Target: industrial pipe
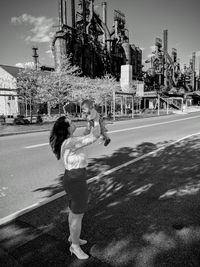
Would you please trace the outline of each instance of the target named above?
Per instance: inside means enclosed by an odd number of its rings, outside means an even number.
[[[76,26],[75,11],[75,0],[71,0],[71,10],[72,24],[72,28],[75,28]]]
[[[107,25],[107,2],[102,2],[102,19],[104,24]]]
[[[111,40],[111,36],[109,30],[107,26],[99,17],[95,12],[94,15],[94,16],[97,21],[98,24],[101,28],[105,35],[105,39],[107,40],[107,49],[110,54],[111,47],[111,43],[110,45]]]
[[[102,2],[102,19],[103,23],[107,26],[107,3],[106,2]],[[105,47],[106,45],[106,33],[104,32],[103,37],[103,41]]]
[[[86,0],[82,0],[82,7],[83,21],[83,32],[86,33]]]
[[[64,3],[64,24],[67,25],[67,1],[65,0]]]
[[[131,64],[131,55],[130,52],[131,54],[130,48],[130,44],[128,43],[123,43],[122,46],[124,50],[126,58],[126,64]]]
[[[58,4],[59,2],[59,27],[61,31],[63,24],[63,0],[59,0]]]
[[[89,34],[89,29],[92,23],[92,21],[94,14],[94,0],[90,0],[89,11],[89,22],[86,28],[86,33]]]

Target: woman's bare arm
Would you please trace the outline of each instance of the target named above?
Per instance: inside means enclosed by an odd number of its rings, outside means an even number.
[[[75,137],[71,138],[70,144],[72,147],[72,151],[73,149],[75,150],[80,148],[91,144],[97,141],[100,136],[100,128],[99,123],[95,122],[94,125],[94,127],[91,127],[91,132],[87,135],[79,137]]]

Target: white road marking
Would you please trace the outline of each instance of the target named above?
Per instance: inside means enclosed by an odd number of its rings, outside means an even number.
[[[24,147],[27,149],[35,148],[40,147],[41,147],[49,145],[49,143],[42,143],[44,144],[40,144],[29,146]]]
[[[88,185],[89,184],[95,181],[97,181],[101,179],[102,177],[110,175],[110,174],[115,172],[118,170],[128,166],[129,165],[139,161],[154,154],[171,146],[184,140],[194,136],[200,135],[200,132],[192,134],[191,134],[172,142],[157,149],[142,156],[135,159],[129,161],[98,175],[87,180]],[[39,202],[36,203],[30,206],[16,212],[5,217],[1,219],[0,220],[0,226],[5,224],[14,220],[18,217],[23,215],[35,209],[40,207],[57,199],[63,196],[65,196],[66,193],[63,191],[43,201]]]
[[[143,125],[129,128],[121,129],[112,131],[108,131],[108,135],[109,134],[115,133],[128,131],[135,130],[144,128],[153,127],[158,125],[171,124],[169,123],[174,123],[187,120],[192,119],[200,118],[200,116],[193,116],[193,117],[178,119],[170,121],[163,122],[150,124]],[[40,144],[29,146],[24,147],[24,148],[29,149],[41,147],[49,145],[49,143],[42,143]]]
[[[128,128],[116,130],[108,132],[109,133],[115,133],[120,132],[133,130],[138,129],[146,128],[155,126],[160,125],[168,124],[177,122],[181,121],[185,121],[186,120],[200,118],[200,116],[195,116],[193,117],[178,119],[170,121],[163,122],[151,124],[144,125],[135,127]]]

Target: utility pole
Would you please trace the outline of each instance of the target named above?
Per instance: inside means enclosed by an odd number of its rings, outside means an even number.
[[[196,68],[195,70],[196,60],[196,54],[194,51],[192,54],[192,85],[194,92],[196,89],[196,70],[195,72]]]
[[[114,122],[116,118],[115,117],[115,112],[116,106],[115,108],[116,98],[115,93],[115,89],[113,89],[113,118]]]
[[[163,46],[164,58],[163,62],[164,64],[163,63],[164,77],[164,85],[167,86],[167,61],[168,45],[168,30],[164,30],[163,35]]]

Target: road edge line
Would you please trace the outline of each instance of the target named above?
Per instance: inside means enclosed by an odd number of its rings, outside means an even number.
[[[166,145],[164,145],[159,148],[141,156],[135,159],[131,160],[111,169],[106,171],[103,173],[95,176],[87,180],[88,185],[89,184],[93,182],[100,180],[102,177],[107,176],[127,166],[137,162],[154,154],[171,146],[182,141],[191,137],[200,135],[200,132],[192,134],[191,134],[178,139]],[[16,212],[5,217],[1,219],[0,220],[0,226],[2,226],[9,223],[14,220],[23,215],[47,204],[61,197],[65,196],[65,191],[63,191],[59,193],[42,201],[36,203],[30,206]]]

